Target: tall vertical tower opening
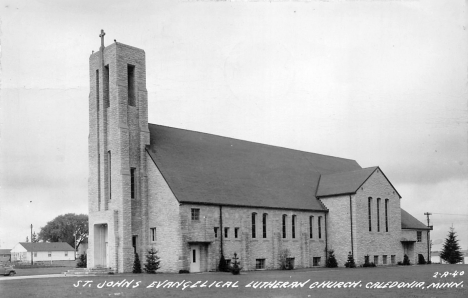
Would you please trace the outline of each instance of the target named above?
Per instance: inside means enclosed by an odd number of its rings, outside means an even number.
[[[116,42],[104,48],[104,34],[102,30],[100,50],[89,57],[90,77],[89,118],[89,178],[88,182],[89,230],[88,268],[104,267],[116,272],[131,272],[135,250],[143,250],[147,242],[145,207],[147,203],[146,154],[145,149],[149,142],[145,57],[144,50]]]

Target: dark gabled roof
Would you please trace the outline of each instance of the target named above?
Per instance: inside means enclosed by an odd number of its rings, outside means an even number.
[[[0,255],[7,254],[11,254],[11,249],[0,249]]]
[[[38,242],[34,243],[28,242],[20,242],[20,243],[28,252],[31,251],[74,251],[74,248],[69,245],[68,243],[64,242],[52,242],[54,243]],[[34,245],[34,247],[31,246]]]
[[[358,170],[343,172],[335,173],[321,176],[319,185],[316,196],[321,197],[350,194],[354,194],[359,188],[372,174],[378,167],[369,167],[371,168],[358,169]]]
[[[320,175],[326,175],[338,172],[357,170],[361,168],[356,161],[256,143],[202,133],[156,125],[149,124],[151,145],[146,149],[162,174],[178,201],[182,203],[194,203],[294,209],[313,210],[325,210],[315,196]]]
[[[430,228],[425,225],[403,209],[401,209],[401,228],[404,229],[426,230],[430,230]]]

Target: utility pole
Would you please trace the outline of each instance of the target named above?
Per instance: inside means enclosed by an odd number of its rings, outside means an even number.
[[[428,257],[428,261],[431,261],[431,257],[430,240],[430,230],[432,230],[432,226],[430,226],[430,220],[429,216],[433,214],[429,212],[426,212],[423,214],[427,216],[427,225],[429,229],[428,231],[427,229],[427,241]]]
[[[33,265],[33,244],[32,239],[33,241],[32,236],[32,230],[33,226],[31,223],[31,265]]]

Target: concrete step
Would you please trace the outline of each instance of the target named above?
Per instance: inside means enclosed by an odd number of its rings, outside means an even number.
[[[115,272],[109,268],[75,268],[73,269],[72,269],[62,273],[66,276],[79,276],[86,275],[90,276],[103,275],[113,274]]]

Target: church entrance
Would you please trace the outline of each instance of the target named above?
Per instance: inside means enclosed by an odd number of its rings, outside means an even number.
[[[200,272],[200,246],[198,245],[192,245],[194,244],[190,245],[190,272]]]
[[[100,267],[107,268],[109,263],[108,260],[109,256],[108,239],[108,228],[107,224],[95,224],[94,227],[94,263],[95,267]]]
[[[402,242],[404,254],[406,254],[408,257],[411,263],[414,263],[414,245],[415,241],[411,241],[407,240],[408,241],[400,241]]]

